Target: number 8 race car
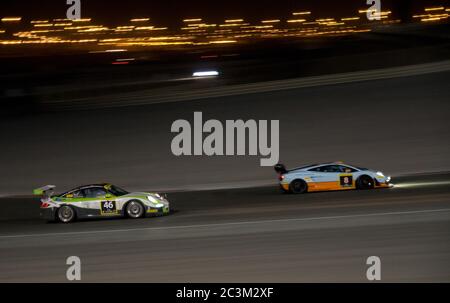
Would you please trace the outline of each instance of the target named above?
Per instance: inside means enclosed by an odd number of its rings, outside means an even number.
[[[54,195],[53,191],[55,187],[54,185],[48,185],[34,190],[33,194],[42,196],[41,201],[41,218],[51,221],[60,221],[66,223],[72,222],[76,219],[106,217],[123,217],[138,218],[146,216],[155,216],[169,214],[169,203],[165,197],[159,194],[155,193],[136,192],[130,193],[118,187],[111,184],[94,184],[78,187],[59,195]]]
[[[278,164],[274,167],[276,172],[278,173],[280,186],[283,191],[296,194],[308,192],[321,191],[347,190],[350,189],[361,189],[384,188],[392,187],[391,178],[380,172],[348,165],[341,162],[336,162],[332,163],[315,164],[287,170],[283,164]]]

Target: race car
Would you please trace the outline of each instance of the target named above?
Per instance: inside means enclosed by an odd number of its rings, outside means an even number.
[[[385,176],[382,172],[349,165],[342,162],[331,162],[333,163],[314,164],[287,170],[283,164],[278,164],[274,166],[275,170],[278,174],[279,183],[282,191],[297,194],[309,192],[357,189],[387,188],[392,187],[391,177]]]
[[[77,219],[107,217],[120,217],[139,218],[149,216],[155,216],[168,214],[170,212],[169,203],[166,197],[157,193],[135,192],[130,193],[112,184],[105,183],[101,184],[94,184],[77,187],[64,193],[56,195],[54,193],[55,185],[48,185],[34,190],[32,194],[41,196],[40,217],[49,221],[59,221],[65,223],[72,222]]]

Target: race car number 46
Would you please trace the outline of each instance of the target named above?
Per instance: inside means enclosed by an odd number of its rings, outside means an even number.
[[[117,212],[116,205],[116,201],[102,201],[101,203],[100,201],[101,207],[101,213],[104,214],[114,214]]]

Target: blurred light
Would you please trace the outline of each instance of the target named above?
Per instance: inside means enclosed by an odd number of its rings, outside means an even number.
[[[154,26],[148,26],[144,27],[136,27],[135,30],[153,30],[154,28]]]
[[[342,21],[347,21],[358,20],[361,18],[359,17],[348,17],[346,18],[341,18]]]
[[[263,23],[276,23],[281,21],[278,19],[274,19],[272,20],[266,20],[260,21]]]
[[[288,23],[299,23],[307,21],[304,19],[293,19],[291,20],[287,20]]]
[[[418,187],[431,186],[436,186],[449,185],[450,183],[449,181],[431,181],[429,182],[418,182],[402,183],[398,184],[396,183],[395,187],[400,188]]]
[[[124,49],[108,49],[110,50],[96,51],[91,51],[88,53],[108,53],[121,52],[125,52],[128,50]]]
[[[74,19],[71,21],[76,22],[90,22],[91,20],[91,18],[82,18],[80,19]]]
[[[220,74],[216,71],[204,71],[200,72],[195,72],[193,73],[193,77],[204,77],[217,76]]]
[[[21,21],[22,17],[5,17],[0,20],[3,22],[17,22]]]
[[[431,7],[429,8],[425,8],[425,11],[434,11],[443,10],[446,8],[442,7]]]
[[[228,19],[224,21],[226,22],[224,23],[231,23],[242,22],[245,20],[241,19]]]
[[[54,25],[51,23],[38,23],[33,25],[35,27],[51,27]]]
[[[438,21],[442,18],[438,17],[430,17],[432,18],[426,18],[420,20],[423,22]]]
[[[150,18],[134,18],[136,19],[132,19],[129,21],[134,22],[145,22],[150,20]]]
[[[238,41],[234,40],[219,40],[215,41],[210,41],[211,44],[224,44],[231,43],[235,43]]]
[[[183,22],[198,22],[203,20],[201,18],[197,18],[195,19],[184,19]]]
[[[301,12],[295,12],[291,14],[295,16],[300,15],[308,15],[312,13],[309,11],[303,11]]]

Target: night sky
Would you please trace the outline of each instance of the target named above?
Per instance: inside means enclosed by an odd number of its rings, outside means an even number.
[[[93,17],[96,23],[100,22],[106,25],[114,25],[127,23],[130,18],[143,17],[150,17],[154,25],[179,26],[182,19],[199,17],[208,22],[216,23],[221,22],[226,18],[243,18],[251,22],[273,18],[289,18],[292,11],[307,10],[313,11],[314,17],[340,17],[352,15],[359,9],[368,7],[365,0],[353,0],[349,1],[335,0],[262,0],[255,1],[235,0],[222,1],[218,0],[166,0],[162,1],[140,0],[113,1],[109,0],[81,0],[82,17]],[[22,16],[25,20],[36,19],[65,18],[67,6],[65,0],[0,0],[0,16]],[[404,8],[411,10],[419,10],[424,7],[424,2],[429,6],[446,4],[445,0],[415,0],[382,0],[382,9],[391,9],[396,13]]]

